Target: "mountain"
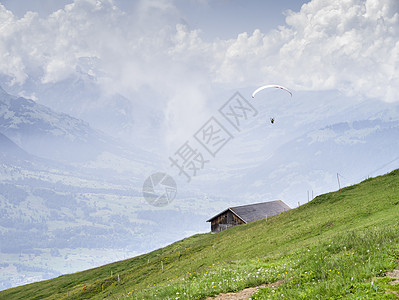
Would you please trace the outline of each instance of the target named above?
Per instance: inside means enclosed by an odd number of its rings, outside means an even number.
[[[327,126],[323,128],[309,132],[285,144],[261,165],[253,170],[244,180],[251,189],[256,187],[259,192],[278,194],[285,200],[292,195],[303,203],[307,200],[305,191],[314,191],[315,195],[327,192],[338,187],[337,173],[342,186],[349,185],[372,176],[383,174],[399,166],[399,158],[397,150],[399,146],[399,121],[384,121],[380,119],[372,119],[349,122],[343,122]]]
[[[262,286],[252,299],[279,299],[283,297],[290,299],[313,299],[323,297],[331,299],[348,297],[355,298],[396,298],[397,249],[399,245],[398,224],[397,216],[399,212],[399,169],[386,175],[368,179],[358,184],[319,196],[303,206],[269,218],[231,228],[218,234],[198,234],[149,253],[93,269],[19,287],[0,292],[0,297],[11,299],[99,299],[110,298],[149,299],[201,299],[227,292],[237,292],[247,287]]]
[[[29,159],[29,154],[17,145],[4,135],[0,133],[0,156],[2,161],[7,161],[11,159]]]
[[[4,90],[0,90],[0,252],[1,264],[0,289],[48,278],[108,262],[132,253],[140,253],[153,247],[148,239],[157,225],[148,220],[149,205],[141,198],[141,188],[149,169],[156,169],[158,159],[156,155],[138,147],[129,146],[90,127],[88,123],[65,114],[56,112],[32,100],[7,94]],[[157,244],[182,236],[178,233],[171,232],[158,239]]]
[[[68,165],[74,164],[93,167],[98,163],[100,169],[110,169],[116,172],[129,172],[138,175],[150,165],[156,163],[157,155],[135,145],[119,140],[91,127],[87,122],[64,113],[59,113],[30,99],[10,95],[0,88],[0,131],[21,148],[33,155]],[[122,161],[129,162],[121,171]]]
[[[107,83],[108,79],[100,76],[101,72],[98,68],[95,72],[97,76],[91,75],[97,61],[93,58],[80,58],[76,75],[56,83],[50,84],[44,84],[29,78],[22,87],[7,87],[8,91],[13,94],[31,95],[41,104],[55,111],[60,112],[89,123],[91,127],[98,129],[110,136],[123,140],[128,144],[133,145],[146,143],[147,149],[152,142],[151,148],[159,147],[163,144],[157,143],[163,136],[158,132],[162,122],[163,95],[158,95],[148,88],[141,88],[139,92],[129,99],[125,96],[110,89]],[[159,109],[149,105],[150,101],[159,103]]]
[[[71,117],[65,114],[57,113],[46,107],[31,100],[20,97],[14,97],[7,94],[4,90],[0,89],[0,132],[6,135],[22,148],[29,149],[30,153],[39,156],[60,161],[82,161],[98,155],[105,146],[106,142],[101,134],[93,129],[86,123],[81,120]]]

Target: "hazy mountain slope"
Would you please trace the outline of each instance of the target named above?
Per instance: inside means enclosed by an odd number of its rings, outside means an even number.
[[[8,161],[11,159],[17,160],[18,159],[28,159],[30,155],[17,145],[4,135],[0,133],[0,159],[3,161]]]
[[[152,248],[147,238],[154,230],[150,220],[138,215],[139,210],[148,208],[141,198],[141,188],[148,168],[156,164],[156,156],[140,148],[127,147],[122,143],[91,128],[87,123],[67,115],[58,113],[29,99],[14,97],[0,89],[0,258],[3,263],[0,267],[1,271],[0,289],[24,283],[53,277],[62,273],[69,272],[111,261],[118,257],[124,257],[129,253],[138,253]],[[182,236],[171,233],[172,237],[164,235],[167,242]]]
[[[222,164],[216,164],[209,173],[215,172],[214,180],[203,181],[207,189],[215,194],[231,195],[232,204],[249,203],[278,199],[282,199],[293,207],[306,202],[313,196],[338,188],[338,174],[341,186],[352,184],[368,177],[383,174],[399,166],[399,120],[399,112],[389,111],[390,117],[386,118],[382,112],[378,118],[374,117],[367,119],[336,123],[319,128],[312,129],[300,135],[277,146],[273,145],[266,139],[256,143],[245,140],[243,148],[228,149],[226,156],[231,157],[232,162],[220,176],[217,172]],[[279,124],[264,128],[265,134],[269,134],[274,130],[278,132],[284,129]],[[273,150],[259,150],[262,144],[270,146]]]
[[[264,192],[270,192],[270,187],[274,193],[288,196],[288,194],[297,194],[303,204],[307,200],[304,192],[313,190],[316,195],[339,187],[336,176],[338,172],[342,186],[355,183],[370,176],[383,173],[392,169],[399,164],[399,155],[397,151],[399,147],[399,121],[386,121],[378,119],[338,123],[308,133],[286,144],[277,151],[263,164],[250,174],[247,183],[253,187],[257,187]]]
[[[100,130],[108,135],[124,140],[128,144],[135,145],[136,143],[143,144],[144,141],[148,146],[152,141],[156,145],[160,145],[159,141],[162,137],[158,130],[163,120],[161,110],[163,106],[162,101],[164,97],[145,87],[132,98],[128,99],[123,95],[114,91],[99,83],[105,78],[97,78],[89,75],[89,71],[96,62],[94,58],[87,58],[81,57],[76,76],[70,77],[62,81],[50,84],[42,84],[34,80],[28,79],[22,87],[6,87],[10,94],[19,94],[23,91],[25,92],[21,94],[32,94],[38,99],[37,102],[46,106],[55,111],[64,113],[89,123],[92,127]],[[159,103],[159,110],[155,111],[153,106],[149,105],[149,101]],[[97,69],[96,74],[100,75],[101,71]]]
[[[12,97],[0,89],[0,131],[6,135],[17,144],[24,149],[29,149],[30,153],[43,157],[49,158],[61,161],[66,161],[87,159],[99,153],[104,146],[104,141],[102,136],[91,128],[87,123],[64,114],[56,113],[48,108],[31,100],[20,97]]]

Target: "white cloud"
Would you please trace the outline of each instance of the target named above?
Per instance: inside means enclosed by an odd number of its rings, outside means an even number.
[[[286,19],[286,25],[266,34],[256,30],[251,34],[245,32],[238,35],[236,39],[226,40],[217,40],[212,43],[205,43],[199,37],[198,32],[193,31],[182,34],[183,29],[178,27],[179,39],[175,39],[174,49],[180,49],[180,55],[202,62],[207,61],[208,74],[212,82],[221,82],[236,88],[251,85],[256,85],[268,82],[279,82],[298,90],[322,90],[337,89],[349,95],[370,98],[378,98],[390,102],[399,100],[398,93],[399,76],[397,71],[399,64],[399,3],[394,1],[360,0],[345,0],[330,2],[314,0],[302,6],[300,12],[289,12]]]
[[[295,78],[301,76],[305,78],[302,85],[308,88],[316,88],[320,86],[326,89],[338,89],[368,97],[380,97],[388,101],[395,100],[387,87],[394,86],[398,79],[395,73],[397,62],[396,54],[398,45],[398,5],[393,1],[378,1],[374,0],[360,1],[356,0],[332,2],[328,5],[319,0],[315,0],[304,5],[299,13],[294,13],[287,17],[287,23],[293,32],[293,37],[290,42],[285,44],[281,51],[288,64],[295,67],[289,67],[291,81],[295,84]]]
[[[397,101],[398,87],[399,16],[398,3],[394,1],[361,0],[352,0],[328,2],[320,0],[314,0],[302,6],[301,12],[290,12],[286,19],[287,25],[263,37],[260,32],[256,31],[250,36],[242,34],[227,47],[225,59],[219,69],[222,80],[229,80],[235,76],[247,84],[251,81],[259,83],[270,81],[277,81],[282,82],[297,89],[320,90],[327,89],[338,89],[352,95],[359,95],[363,97],[376,97],[388,101]]]

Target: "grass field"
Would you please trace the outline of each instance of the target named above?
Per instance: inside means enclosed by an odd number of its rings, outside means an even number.
[[[398,299],[399,286],[389,284],[393,279],[384,275],[398,266],[399,247],[399,169],[386,175],[369,179],[338,191],[319,196],[307,204],[274,217],[235,227],[218,234],[204,234],[196,235],[147,254],[101,267],[11,289],[0,292],[0,299],[204,299],[208,296],[214,296],[222,292],[238,291],[248,287],[284,280],[277,288],[261,288],[251,299],[370,299]]]

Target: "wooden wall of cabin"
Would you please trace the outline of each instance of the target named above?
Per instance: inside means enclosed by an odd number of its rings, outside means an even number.
[[[211,222],[211,232],[217,232],[222,231],[229,228],[238,225],[243,224],[245,223],[234,214],[230,211],[228,211],[221,215],[220,215],[213,220]]]

